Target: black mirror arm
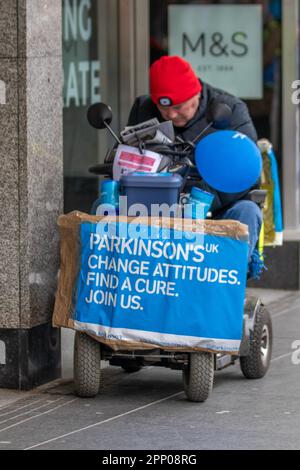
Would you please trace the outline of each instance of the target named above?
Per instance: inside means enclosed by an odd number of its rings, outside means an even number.
[[[114,138],[118,143],[118,144],[122,144],[121,140],[119,138],[115,133],[108,123],[105,121],[103,121],[103,122],[105,126]]]
[[[213,123],[214,122],[210,122],[194,139],[190,142],[189,143],[188,147],[184,150],[191,150],[191,147],[194,148],[196,144],[202,135],[211,127],[212,127]]]

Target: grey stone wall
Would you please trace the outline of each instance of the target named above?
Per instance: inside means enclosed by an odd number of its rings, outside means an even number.
[[[30,328],[47,322],[51,320],[59,263],[59,243],[56,222],[58,216],[63,210],[63,153],[62,130],[62,57],[61,0],[0,0],[0,79],[5,85],[5,104],[0,104],[0,293],[0,328]]]

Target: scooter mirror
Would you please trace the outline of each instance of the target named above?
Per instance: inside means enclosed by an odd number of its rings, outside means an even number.
[[[232,110],[231,110],[230,106],[224,103],[218,103],[216,102],[209,105],[206,114],[206,118],[209,123],[211,122],[214,128],[222,130],[227,128],[230,126],[230,122],[232,114]]]
[[[87,117],[89,124],[93,127],[97,129],[103,129],[105,128],[111,123],[112,119],[112,111],[110,107],[104,103],[95,103],[88,108]]]

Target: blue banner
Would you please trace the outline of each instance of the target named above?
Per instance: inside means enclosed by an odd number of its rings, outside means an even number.
[[[115,233],[104,233],[101,223],[82,222],[80,226],[80,260],[78,277],[74,294],[74,306],[73,317],[76,328],[89,331],[100,337],[113,340],[150,343],[164,347],[193,347],[221,351],[238,351],[241,339],[247,268],[248,242],[227,237],[199,234],[193,239],[194,233],[182,232],[171,229],[156,228],[149,238],[149,227],[145,225],[139,233],[128,235],[126,223],[115,223]]]

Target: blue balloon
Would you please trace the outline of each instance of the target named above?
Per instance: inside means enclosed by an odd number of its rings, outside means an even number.
[[[249,138],[245,135],[236,131],[228,130],[214,132],[205,137],[197,144],[195,152],[195,160],[197,169],[202,177],[212,188],[225,193],[231,193],[242,192],[250,188],[255,184],[260,176],[262,169],[262,160],[260,152],[256,144]]]

